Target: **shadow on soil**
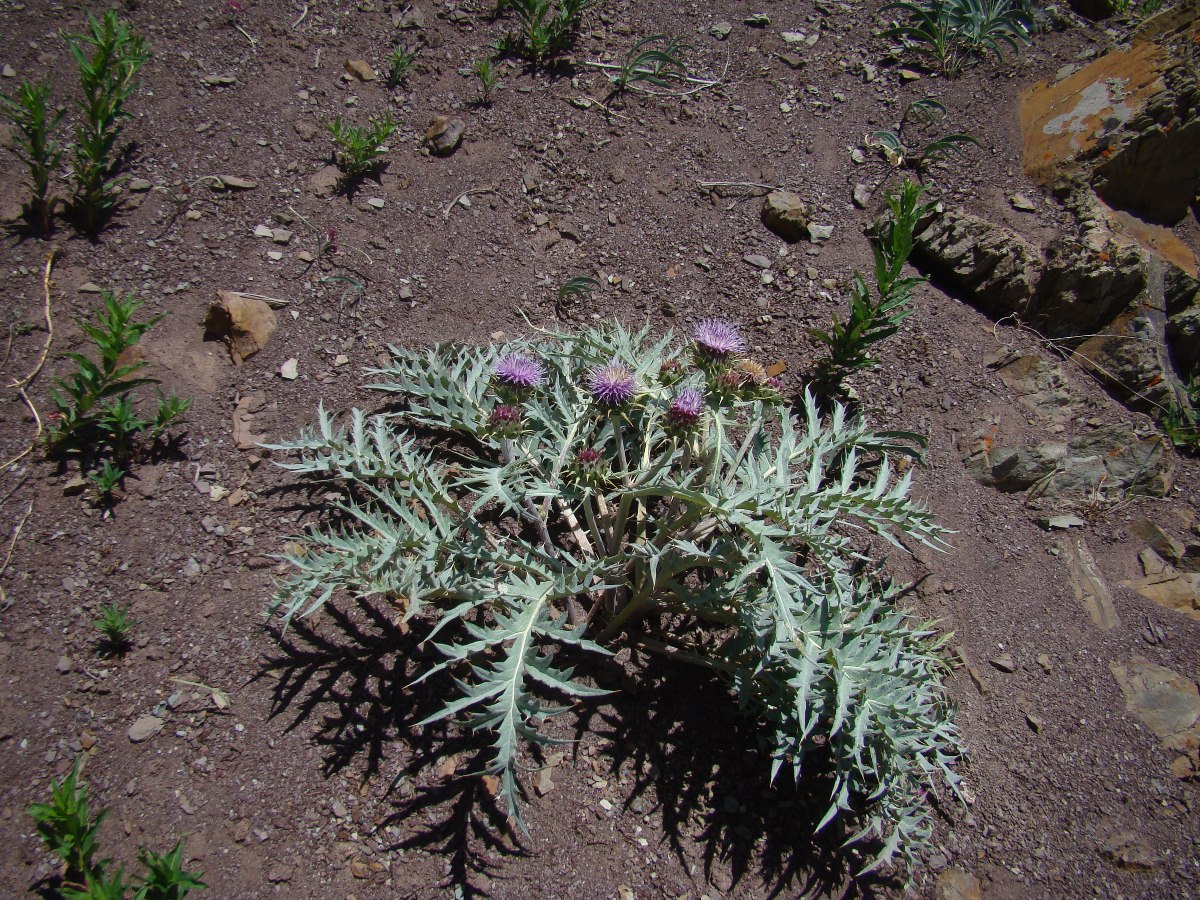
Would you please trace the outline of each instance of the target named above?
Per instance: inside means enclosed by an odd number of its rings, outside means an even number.
[[[708,882],[730,868],[734,886],[745,881],[772,896],[858,896],[883,882],[854,880],[850,874],[862,866],[864,857],[840,848],[846,834],[834,823],[814,839],[813,830],[826,808],[830,782],[814,756],[807,792],[798,792],[783,773],[776,787],[769,784],[770,758],[761,747],[758,722],[739,713],[725,685],[705,673],[652,657],[631,676],[614,663],[592,668],[598,684],[624,688],[603,702],[577,707],[576,742],[589,732],[607,744],[597,758],[612,778],[633,779],[625,815],[658,811],[670,849],[684,865],[704,863],[693,877]],[[279,653],[264,663],[258,677],[275,679],[272,717],[290,716],[289,731],[315,721],[327,775],[353,766],[363,782],[379,775],[385,757],[396,774],[387,790],[394,809],[377,827],[397,826],[401,833],[390,849],[423,849],[449,862],[448,881],[468,896],[485,896],[477,876],[493,874],[496,855],[525,855],[513,823],[489,793],[484,779],[462,776],[484,770],[489,756],[486,737],[414,725],[440,708],[442,698],[458,693],[448,677],[406,688],[431,654],[401,622],[401,612],[362,601],[344,610],[329,604],[315,626],[296,620],[280,640]],[[581,672],[592,661],[579,659]]]

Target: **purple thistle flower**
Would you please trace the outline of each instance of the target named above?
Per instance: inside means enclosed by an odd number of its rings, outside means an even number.
[[[721,357],[740,352],[746,347],[744,341],[734,324],[724,319],[706,318],[696,324],[693,335],[696,346],[714,357]]]
[[[767,379],[766,386],[778,392],[782,393],[784,386],[782,379],[777,376],[772,376]]]
[[[668,415],[669,421],[673,424],[685,427],[693,426],[698,420],[702,411],[704,394],[701,390],[693,387],[685,387],[678,392],[671,403]]]
[[[636,387],[633,374],[625,367],[615,362],[606,366],[593,368],[588,375],[588,386],[595,400],[603,406],[615,407],[625,404],[633,397]]]
[[[521,354],[512,353],[501,357],[494,366],[494,374],[505,386],[521,389],[528,389],[540,386],[545,380],[545,368],[541,362]]]
[[[601,461],[601,454],[593,448],[586,448],[579,451],[577,455],[577,459],[580,464],[584,466],[595,466]]]

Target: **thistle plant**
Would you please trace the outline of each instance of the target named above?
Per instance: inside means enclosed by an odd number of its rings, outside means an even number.
[[[1033,26],[1018,0],[902,0],[882,6],[881,12],[896,10],[906,15],[905,21],[883,32],[881,36],[900,39],[917,53],[929,59],[938,70],[948,76],[958,75],[970,64],[989,53],[1002,62],[1004,47],[1016,54],[1021,47],[1030,43]]]
[[[569,701],[603,694],[565,662],[632,646],[722,674],[741,703],[760,717],[772,760],[770,778],[831,770],[834,788],[820,828],[842,815],[857,821],[855,840],[872,841],[878,851],[870,867],[918,853],[931,832],[925,792],[955,786],[959,739],[941,683],[940,638],[897,606],[897,589],[854,535],[873,535],[897,547],[901,537],[940,548],[944,532],[910,495],[911,472],[897,479],[892,459],[918,456],[919,436],[871,430],[836,404],[826,418],[810,393],[795,415],[732,323],[708,318],[687,342],[612,325],[495,347],[441,346],[422,352],[392,346],[392,365],[372,370],[371,388],[402,401],[403,412],[369,416],[356,408],[341,426],[319,405],[316,427],[272,448],[295,455],[282,467],[322,481],[338,495],[336,519],[296,538],[302,549],[284,556],[292,571],[280,581],[270,609],[282,622],[314,615],[337,597],[376,598],[404,606],[406,618],[442,659],[414,672],[415,683],[446,676],[459,688],[418,725],[456,720],[491,739],[488,771],[499,778],[502,803],[518,819],[523,746],[554,742],[541,725]],[[417,441],[431,429],[453,440]]]
[[[389,114],[371,117],[367,128],[348,125],[339,116],[327,125],[335,145],[335,163],[348,181],[356,181],[379,169],[383,163],[381,156],[383,146],[395,129],[395,123]]]
[[[134,89],[136,73],[151,57],[144,40],[110,10],[98,19],[89,14],[85,34],[63,34],[79,73],[83,94],[70,164],[74,190],[70,206],[82,228],[89,234],[95,234],[116,208],[119,198],[116,177],[121,165],[120,144],[123,120],[129,116],[124,104]]]
[[[643,85],[652,85],[659,88],[672,88],[688,81],[688,69],[681,57],[691,46],[661,33],[643,39],[634,44],[623,62],[610,75],[613,95],[632,90],[641,90]]]
[[[62,156],[62,150],[51,136],[65,114],[65,109],[51,110],[49,103],[51,85],[47,80],[36,84],[24,79],[17,89],[14,97],[0,96],[0,114],[16,128],[15,152],[28,168],[30,177],[29,196],[24,208],[24,215],[29,222],[39,228],[45,237],[51,233],[51,221],[57,200],[50,192],[50,180]]]
[[[933,204],[919,202],[923,191],[920,185],[905,179],[899,190],[888,196],[889,215],[884,218],[872,242],[875,267],[875,291],[874,296],[863,274],[856,272],[850,298],[849,316],[845,324],[835,320],[828,331],[813,329],[808,334],[829,349],[817,366],[817,380],[828,394],[839,394],[843,379],[853,372],[875,365],[877,361],[869,355],[871,347],[894,335],[903,321],[911,314],[912,291],[925,278],[902,275],[903,268],[912,251],[915,234],[921,221],[933,211]]]

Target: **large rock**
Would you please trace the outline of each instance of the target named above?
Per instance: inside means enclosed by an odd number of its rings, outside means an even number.
[[[277,327],[277,318],[275,313],[265,301],[235,292],[217,290],[217,301],[210,306],[205,321],[205,339],[225,341],[235,364],[239,364],[264,347]]]
[[[1173,471],[1164,439],[1157,435],[1139,436],[1131,425],[1123,423],[1097,428],[1079,435],[1066,442],[1051,442],[1015,447],[998,446],[998,435],[981,433],[965,455],[964,461],[969,473],[982,483],[1006,492],[1028,491],[1031,496],[1057,497],[1062,496],[1093,497],[1101,493],[1113,497],[1128,493],[1163,497],[1172,485]]]
[[[1041,262],[1040,250],[1013,231],[964,212],[947,209],[918,235],[914,249],[915,260],[929,267],[935,279],[946,283],[988,313],[1001,317],[1013,314],[1025,316],[1033,297],[1033,287]]]
[[[808,237],[810,221],[807,207],[798,195],[785,191],[772,191],[766,196],[761,214],[762,221],[767,228],[786,241],[795,243]]]

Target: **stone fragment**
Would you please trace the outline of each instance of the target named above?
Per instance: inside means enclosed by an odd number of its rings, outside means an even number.
[[[709,34],[717,40],[725,40],[733,30],[732,24],[726,21],[721,21],[712,25],[709,30]]]
[[[342,175],[339,169],[334,165],[326,165],[311,175],[308,180],[309,188],[316,197],[323,198],[333,196],[342,180]]]
[[[239,190],[251,190],[257,188],[257,182],[237,176],[223,175],[218,176],[220,183],[224,189]]]
[[[1042,259],[1039,250],[1013,231],[964,212],[947,210],[917,234],[914,250],[915,259],[920,262],[938,278],[954,287],[974,305],[997,317],[1026,314],[1034,295],[1034,285]]]
[[[1159,526],[1147,518],[1133,522],[1128,529],[1132,534],[1145,543],[1160,556],[1176,565],[1182,562],[1185,555],[1185,548],[1179,541],[1167,533]],[[1159,574],[1147,572],[1146,574]]]
[[[982,900],[981,884],[975,876],[958,868],[949,868],[939,874],[936,881],[936,894],[937,900]]]
[[[426,20],[426,14],[424,8],[418,3],[407,4],[403,11],[396,14],[393,19],[395,27],[401,30],[411,30],[423,28]]]
[[[128,184],[128,189],[132,192],[138,193],[150,191],[153,187],[153,183],[143,178],[133,178]]]
[[[153,715],[146,715],[137,719],[129,728],[127,734],[129,740],[133,743],[143,742],[161,731],[165,723],[163,719]]]
[[[1098,491],[1163,496],[1172,484],[1174,471],[1164,439],[1156,434],[1138,435],[1130,423],[1097,427],[1073,438],[1067,443],[1048,442],[1032,446],[1000,447],[994,430],[977,433],[977,440],[965,454],[966,469],[978,480],[1005,492],[1028,491],[1033,495],[1049,498],[1071,495],[1093,495]]]
[[[466,125],[461,118],[442,115],[437,115],[432,120],[423,137],[423,141],[433,155],[442,156],[451,155],[461,144]]]
[[[1037,210],[1037,204],[1025,195],[1020,193],[1015,193],[1009,199],[1013,208],[1019,211],[1026,211],[1031,212]]]
[[[798,70],[806,65],[806,60],[794,53],[780,53],[776,55],[778,59],[790,68],[794,70]]]
[[[748,254],[743,255],[743,259],[748,265],[761,270],[766,270],[771,268],[772,264],[771,260],[767,257],[761,254]]]
[[[270,239],[273,233],[271,228],[263,224],[256,225],[254,232],[254,237],[261,238]]]
[[[1088,547],[1082,536],[1072,535],[1061,539],[1059,543],[1060,550],[1067,561],[1069,575],[1074,596],[1087,612],[1094,625],[1102,630],[1110,630],[1120,623],[1112,601],[1111,594]]]
[[[1168,565],[1162,573],[1154,575],[1122,581],[1121,584],[1134,590],[1139,594],[1163,606],[1183,613],[1200,622],[1200,573],[1191,572],[1181,573]]]
[[[70,674],[73,669],[73,663],[70,657],[66,655],[61,655],[57,660],[55,669],[58,674],[63,675]]]
[[[1131,712],[1148,726],[1170,747],[1177,744],[1185,745],[1187,736],[1194,733],[1200,714],[1200,692],[1190,679],[1140,657],[1135,657],[1124,665],[1110,663],[1110,667],[1125,697],[1127,711]]]
[[[1150,871],[1159,865],[1160,857],[1151,847],[1146,836],[1130,831],[1121,831],[1105,842],[1102,848],[1104,855],[1121,868],[1134,871]]]
[[[219,340],[226,343],[235,364],[239,364],[266,346],[277,325],[276,314],[265,301],[235,292],[218,290],[216,303],[211,305],[205,320],[205,338]]]
[[[81,494],[88,488],[89,482],[86,478],[80,475],[76,475],[71,478],[63,485],[62,492],[64,496],[75,496]]]
[[[760,217],[766,227],[786,241],[794,243],[807,237],[809,232],[809,216],[807,208],[802,199],[795,193],[784,191],[772,191],[766,196]]]
[[[996,372],[1004,383],[1018,394],[1018,403],[1037,414],[1054,419],[1066,419],[1070,416],[1072,396],[1069,391],[1067,381],[1059,364],[1048,360],[1036,353],[1001,352],[985,358],[984,363]]]
[[[991,665],[1002,672],[1010,674],[1016,671],[1016,663],[1012,654],[1007,652],[990,660]]]
[[[346,71],[362,82],[371,82],[377,79],[377,74],[371,66],[364,60],[357,59],[353,60],[346,60],[345,65]]]
[[[855,206],[861,209],[866,209],[870,203],[871,195],[871,191],[868,185],[862,183],[858,183],[854,185],[852,192],[852,199]]]
[[[834,231],[834,226],[813,223],[808,226],[809,238],[812,243],[822,243],[832,238]]]
[[[285,361],[280,368],[280,377],[286,380],[295,380],[298,376],[298,358],[292,357]]]

